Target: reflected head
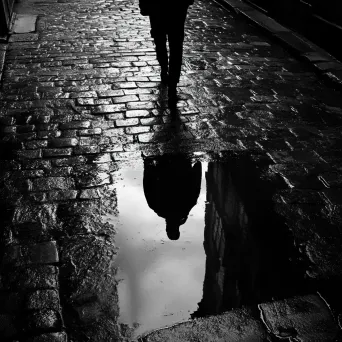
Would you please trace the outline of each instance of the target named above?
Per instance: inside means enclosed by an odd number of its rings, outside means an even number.
[[[171,220],[166,220],[166,231],[167,235],[170,240],[178,240],[180,236],[179,228],[180,224],[181,223]]]

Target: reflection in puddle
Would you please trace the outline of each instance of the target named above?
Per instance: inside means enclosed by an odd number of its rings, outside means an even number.
[[[165,219],[167,236],[171,240],[178,240],[180,235],[179,230],[180,226],[185,223],[192,208],[196,205],[199,195],[201,187],[201,162],[197,161],[194,163],[184,155],[178,154],[176,155],[164,155],[157,158],[146,158],[144,162],[144,192],[149,207],[155,211],[157,215]]]
[[[180,236],[178,240],[172,241],[167,237],[165,219],[157,215],[149,206],[144,195],[143,182],[143,175],[144,169],[142,165],[137,165],[133,168],[123,169],[116,175],[118,210],[118,218],[110,217],[111,221],[115,221],[118,232],[116,238],[117,245],[120,249],[116,263],[119,268],[117,279],[120,280],[118,289],[120,305],[120,322],[132,325],[137,322],[139,326],[135,332],[136,336],[146,331],[189,319],[191,313],[197,310],[197,303],[201,300],[205,267],[205,254],[203,246],[204,232],[204,219],[206,190],[204,172],[202,173],[201,188],[196,205],[191,210],[186,222],[180,226]],[[202,162],[202,166],[205,170],[206,164]]]
[[[135,336],[159,328],[192,318],[216,314],[244,306],[255,306],[262,302],[295,294],[305,287],[300,268],[294,267],[288,260],[295,255],[291,251],[291,239],[272,209],[272,189],[265,188],[260,181],[258,173],[252,170],[247,161],[233,159],[228,161],[191,162],[175,161],[163,168],[162,173],[173,179],[166,185],[159,182],[160,174],[152,168],[156,160],[151,160],[152,164],[138,164],[133,167],[121,169],[116,176],[118,207],[118,217],[108,217],[117,227],[116,243],[120,248],[116,264],[119,269],[117,277],[119,282],[120,322],[136,327]],[[170,214],[165,213],[163,201],[174,208],[180,228],[180,237],[167,233],[165,219]],[[160,193],[151,195],[160,186],[171,194],[169,198]],[[182,177],[186,180],[182,185],[177,185]],[[178,209],[187,206],[185,211]],[[189,194],[183,194],[185,188]]]
[[[257,241],[253,238],[251,230],[251,223],[247,215],[244,204],[236,191],[227,163],[214,163],[210,162],[208,167],[207,174],[207,202],[205,218],[205,241],[204,245],[206,253],[206,272],[204,282],[203,298],[199,304],[199,308],[191,317],[196,317],[217,314],[229,309],[240,307],[247,304],[258,303],[259,296],[257,282],[260,259],[260,251]]]

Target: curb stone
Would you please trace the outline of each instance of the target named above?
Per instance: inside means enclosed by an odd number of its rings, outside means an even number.
[[[5,35],[0,37],[0,85],[1,85],[3,70],[5,62],[5,58],[8,45],[8,39],[10,35],[10,31],[7,35],[6,33]],[[9,27],[11,28],[13,25],[14,21],[16,17],[16,13],[14,12],[13,12]]]
[[[4,44],[0,43],[0,83],[2,79],[2,74],[4,65],[6,52],[7,48],[7,44]]]
[[[213,0],[225,7],[233,10],[237,13],[242,15],[270,34],[293,52],[301,59],[309,63],[319,75],[333,87],[339,90],[342,90],[342,63],[332,56],[327,52],[310,41],[287,28],[281,25],[275,20],[253,7],[240,0]]]
[[[329,307],[323,299],[318,294],[309,294],[311,295],[299,296],[274,302],[266,303],[259,305],[263,320],[268,329],[271,333],[279,338],[295,338],[302,341],[335,341],[339,333],[339,327],[335,322]]]
[[[138,337],[136,342],[182,342],[191,340],[216,342],[217,341],[267,341],[275,337],[280,339],[297,338],[301,341],[339,341],[340,331],[339,327],[335,321],[329,308],[323,299],[317,294],[307,294],[309,295],[299,296],[267,303],[258,304],[260,314],[260,318],[256,318],[249,309],[234,309],[219,315],[209,316],[175,324],[169,327],[161,328]]]
[[[204,317],[175,324],[165,328],[158,329],[138,337],[137,342],[173,342],[196,341],[206,341],[210,342],[229,341],[233,342],[242,341],[264,341],[269,338],[269,334],[266,329],[261,320],[255,318],[250,310],[246,309],[237,309],[217,315]]]

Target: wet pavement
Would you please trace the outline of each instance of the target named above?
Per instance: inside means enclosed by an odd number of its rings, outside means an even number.
[[[143,337],[147,341],[185,341],[198,339],[242,341],[256,338],[260,340],[339,341],[342,298],[338,290],[341,284],[341,143],[342,101],[339,93],[327,87],[307,65],[299,61],[240,18],[212,2],[197,1],[189,12],[184,49],[184,67],[179,86],[180,100],[175,110],[167,107],[167,90],[160,86],[159,69],[150,37],[148,20],[140,15],[136,1],[25,1],[17,3],[17,13],[37,17],[36,32],[12,34],[7,50],[0,94],[1,221],[0,336],[5,341],[134,341],[139,334],[186,320],[190,321]],[[151,207],[144,188],[144,160],[156,160],[164,155],[176,156],[202,167],[200,193],[188,200],[188,218],[181,227],[179,240],[168,240],[158,201]],[[188,190],[174,201],[175,209],[187,201]],[[175,167],[175,176],[169,179],[191,184]],[[175,193],[176,186],[168,186]]]

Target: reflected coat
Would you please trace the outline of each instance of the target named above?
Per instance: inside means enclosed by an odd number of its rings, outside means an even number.
[[[145,162],[144,178],[143,183],[145,196],[149,207],[155,211],[158,216],[178,222],[180,225],[185,223],[190,211],[197,202],[200,191],[202,174],[201,163],[197,162],[192,166],[190,160],[185,159],[175,159],[161,158],[156,160]]]

